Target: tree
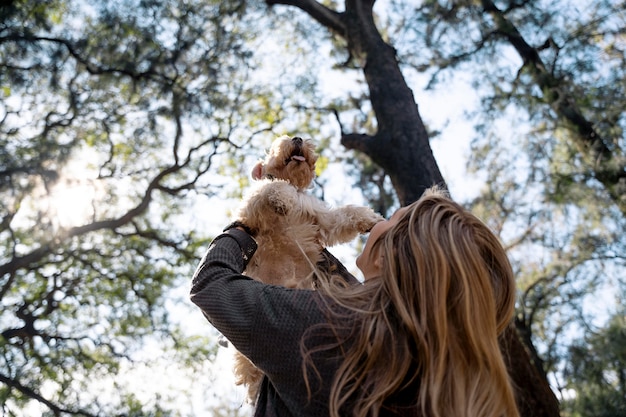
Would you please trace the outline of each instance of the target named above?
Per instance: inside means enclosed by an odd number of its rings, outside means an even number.
[[[415,25],[404,19],[392,32],[405,31],[403,37],[416,44],[400,58],[407,66],[432,74],[430,88],[439,82],[461,74],[470,76],[477,92],[483,92],[482,124],[491,123],[504,112],[514,107],[526,110],[531,123],[541,124],[541,132],[548,134],[558,131],[572,148],[570,168],[577,169],[575,173],[551,172],[565,182],[589,183],[591,178],[600,184],[623,214],[625,165],[623,145],[623,116],[618,103],[622,103],[624,87],[623,58],[623,5],[608,1],[590,2],[579,1],[564,7],[560,1],[535,2],[525,1],[454,1],[429,1],[419,5],[397,4],[401,13],[417,17]]]
[[[470,63],[482,66],[475,79],[476,86],[484,86],[491,92],[485,100],[485,113],[490,115],[514,103],[528,111],[532,121],[547,124],[550,131],[559,130],[567,136],[564,140],[572,146],[576,154],[577,175],[568,174],[567,179],[578,182],[594,180],[602,187],[622,213],[626,215],[626,156],[624,152],[623,134],[624,122],[622,113],[612,100],[623,102],[624,90],[623,48],[624,26],[623,5],[610,1],[585,2],[581,1],[568,5],[566,14],[560,1],[481,1],[428,1],[419,6],[415,12],[423,24],[412,29],[424,34],[424,43],[431,48],[425,56],[410,55],[409,59],[414,66],[423,67],[428,61],[430,68],[435,68],[435,79],[441,71],[459,69]],[[504,57],[510,62],[494,61],[494,57]]]
[[[246,5],[240,2],[181,2],[135,1],[91,5],[60,0],[43,2],[17,1],[0,5],[0,83],[3,99],[0,103],[0,241],[3,248],[0,258],[0,353],[0,400],[5,415],[19,415],[18,410],[39,410],[45,415],[172,415],[165,398],[141,400],[124,379],[143,366],[158,362],[150,355],[149,342],[156,339],[166,360],[203,374],[217,347],[214,341],[187,335],[165,306],[174,301],[170,292],[189,276],[210,235],[195,232],[200,212],[193,222],[184,206],[190,197],[220,194],[219,185],[210,183],[206,172],[216,171],[224,152],[235,147],[233,130],[244,125],[246,141],[253,137],[236,111],[259,105],[250,93],[245,71],[251,55],[245,46],[245,35],[235,29]]]
[[[339,13],[315,1],[277,1],[269,0],[268,5],[283,4],[295,6],[301,9],[346,42],[350,58],[361,66],[369,89],[369,97],[377,122],[376,133],[372,135],[357,133],[342,132],[341,142],[346,148],[357,150],[366,154],[388,174],[400,201],[404,205],[419,198],[425,189],[435,184],[443,184],[443,178],[439,170],[428,142],[428,133],[419,113],[412,91],[408,88],[398,65],[394,48],[384,42],[374,23],[373,1],[358,2],[346,1],[346,11]],[[403,168],[419,166],[419,170],[408,170]]]

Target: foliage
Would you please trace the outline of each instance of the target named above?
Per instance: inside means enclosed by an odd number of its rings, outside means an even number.
[[[622,111],[626,89],[624,68],[625,34],[624,5],[610,1],[577,1],[567,7],[559,0],[531,1],[498,1],[484,0],[479,2],[467,1],[426,1],[415,10],[420,24],[414,24],[409,31],[414,39],[424,44],[428,53],[417,55],[410,52],[403,58],[414,68],[428,70],[432,75],[431,86],[460,72],[466,74],[470,66],[474,86],[484,96],[480,117],[481,133],[493,127],[494,120],[520,110],[528,115],[527,122],[536,127],[531,133],[535,138],[533,151],[547,164],[547,157],[554,156],[555,160],[550,173],[557,188],[552,190],[553,198],[559,198],[559,192],[572,183],[591,188],[602,188],[624,215],[626,211],[626,163],[624,131],[626,120]]]
[[[577,341],[570,346],[568,354],[569,362],[565,375],[570,386],[577,387],[576,396],[563,402],[564,411],[573,416],[620,416],[626,414],[626,377],[624,365],[626,361],[626,316],[622,305],[622,309],[611,316],[606,325],[588,334],[584,339]],[[623,293],[620,299],[624,299]]]
[[[317,194],[326,195],[340,180],[324,177],[324,169],[336,163],[377,210],[387,213],[399,204],[388,173],[363,154],[337,150],[336,136],[351,131],[372,135],[380,127],[363,74],[364,55],[340,33],[325,30],[298,9],[241,1],[118,0],[93,4],[74,0],[14,1],[0,3],[0,333],[0,403],[6,416],[42,412],[48,415],[185,415],[178,403],[190,394],[177,392],[165,376],[160,397],[148,395],[133,383],[142,368],[152,377],[172,370],[210,385],[210,363],[217,353],[213,334],[197,336],[188,332],[185,287],[201,252],[220,225],[208,227],[227,211],[226,199],[238,198],[248,182],[248,170],[275,135],[294,132],[317,139],[321,155]],[[623,311],[616,308],[608,321],[597,300],[626,282],[624,172],[626,76],[624,5],[609,1],[392,1],[376,2],[376,22],[428,118],[429,97],[446,92],[452,80],[468,79],[481,105],[469,108],[467,118],[475,124],[468,175],[485,183],[468,204],[502,236],[517,272],[520,295],[516,323],[537,364],[561,394],[563,413],[572,416],[623,415]],[[240,415],[222,403],[213,409],[215,415]],[[434,127],[446,136],[446,124]],[[339,2],[322,2],[340,10]]]
[[[216,350],[215,339],[190,335],[167,305],[177,304],[175,312],[188,309],[186,301],[174,296],[171,290],[186,284],[211,235],[203,231],[208,213],[189,213],[189,207],[220,193],[225,179],[217,174],[217,167],[228,165],[228,151],[248,145],[258,132],[271,129],[277,122],[245,117],[247,111],[258,116],[267,110],[258,97],[271,98],[248,82],[256,33],[239,27],[245,25],[244,12],[255,14],[242,2],[119,1],[94,4],[59,0],[45,2],[15,1],[2,5],[0,24],[0,82],[3,98],[0,104],[0,242],[1,360],[0,372],[2,408],[5,416],[39,411],[51,415],[175,415],[179,395],[145,402],[127,380],[140,368],[152,364],[157,374],[161,363],[173,362],[202,374]],[[157,339],[159,349],[149,348]]]

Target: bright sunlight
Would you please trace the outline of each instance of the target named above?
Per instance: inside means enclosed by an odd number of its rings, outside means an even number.
[[[95,211],[94,202],[96,199],[96,190],[93,182],[88,179],[82,178],[64,178],[52,187],[48,196],[48,213],[52,220],[61,228],[66,228],[81,225],[89,221],[94,215]]]
[[[65,229],[86,224],[94,219],[97,212],[96,206],[97,202],[101,201],[104,193],[97,179],[97,174],[85,153],[71,159],[60,171],[58,179],[52,183],[45,185],[41,183],[39,192],[35,193],[32,203],[33,212],[37,217],[42,216],[47,219],[54,228]]]

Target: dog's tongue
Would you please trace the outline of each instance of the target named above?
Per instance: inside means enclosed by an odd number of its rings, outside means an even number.
[[[305,160],[306,159],[302,156],[298,155],[295,155],[290,159],[295,160],[293,159],[300,161],[300,162],[304,162]]]

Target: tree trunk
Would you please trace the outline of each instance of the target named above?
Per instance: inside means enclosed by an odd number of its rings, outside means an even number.
[[[370,98],[378,125],[377,133],[373,136],[356,135],[343,133],[342,144],[348,148],[362,151],[387,172],[403,206],[418,199],[426,189],[436,184],[445,185],[430,146],[428,134],[420,115],[415,99],[400,70],[394,48],[383,41],[374,23],[371,6],[368,2],[356,0],[347,2],[345,16],[347,26],[348,44],[352,46],[352,54],[364,61],[363,71],[370,91]]]
[[[370,100],[377,119],[378,129],[375,135],[342,132],[342,144],[350,149],[362,151],[385,170],[390,177],[402,206],[420,198],[425,189],[435,184],[445,185],[429,143],[429,137],[419,113],[414,97],[400,70],[393,47],[385,43],[375,25],[372,12],[373,0],[345,0],[345,12],[336,12],[312,0],[266,0],[268,5],[283,4],[298,7],[330,30],[342,36],[347,40],[351,56],[362,64],[364,73],[370,92]],[[501,344],[516,393],[520,414],[525,417],[556,417],[560,415],[558,402],[544,375],[536,369],[513,324],[504,333]]]
[[[402,206],[418,199],[426,189],[436,184],[445,185],[444,181],[430,147],[428,134],[421,118],[412,92],[406,83],[397,62],[394,48],[383,41],[374,23],[372,12],[373,1],[361,0],[346,0],[346,12],[338,13],[329,9],[312,0],[267,0],[267,5],[282,4],[295,6],[303,10],[327,28],[345,38],[349,45],[351,57],[363,65],[364,74],[370,90],[370,98],[378,124],[378,132],[373,136],[363,134],[342,132],[342,143],[346,148],[360,151],[366,154],[388,173]]]
[[[518,409],[521,417],[555,417],[560,415],[560,409],[558,400],[549,385],[544,373],[539,371],[532,361],[527,347],[522,341],[514,323],[511,323],[501,336],[500,345],[515,390]]]

